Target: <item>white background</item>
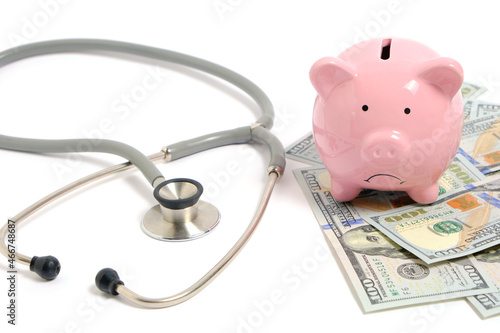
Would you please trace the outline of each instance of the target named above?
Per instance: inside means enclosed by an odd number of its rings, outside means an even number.
[[[278,185],[264,219],[251,242],[221,276],[195,298],[174,308],[147,311],[130,305],[122,299],[103,296],[94,286],[94,276],[101,268],[112,267],[119,271],[127,286],[141,294],[154,297],[169,296],[189,286],[215,264],[235,242],[250,220],[266,178],[267,153],[261,147],[226,147],[169,164],[158,164],[165,177],[192,177],[206,185],[205,199],[215,204],[223,214],[221,224],[211,235],[192,243],[163,243],[145,236],[140,229],[140,218],[155,203],[149,185],[136,170],[82,190],[38,213],[17,229],[17,251],[30,256],[55,255],[63,265],[58,279],[46,283],[19,264],[16,330],[24,332],[168,331],[173,332],[328,332],[348,329],[354,332],[429,332],[498,331],[499,318],[482,320],[464,300],[364,314],[332,254],[326,251],[322,233],[291,172],[305,165],[289,160],[285,176]],[[251,79],[269,95],[278,113],[274,132],[286,145],[310,131],[314,91],[308,80],[309,67],[320,57],[337,55],[344,47],[368,38],[387,36],[411,38],[428,45],[442,55],[452,57],[462,63],[467,81],[486,86],[490,92],[481,99],[500,101],[500,72],[498,66],[498,10],[493,1],[271,1],[257,0],[137,1],[1,0],[0,5],[0,51],[22,43],[62,38],[102,38],[140,43],[190,54],[224,65]],[[170,143],[219,130],[250,124],[259,111],[247,96],[213,78],[176,66],[121,57],[81,54],[66,54],[34,58],[10,65],[0,70],[0,134],[37,138],[103,137],[123,141],[150,155]],[[39,155],[0,151],[0,218],[3,222],[46,194],[82,176],[123,160],[102,154],[58,155]],[[124,96],[139,92],[145,79],[160,66],[159,84],[129,108],[118,110]],[[15,331],[7,322],[7,281],[0,277],[0,331]],[[7,259],[0,259],[0,271],[6,271]]]

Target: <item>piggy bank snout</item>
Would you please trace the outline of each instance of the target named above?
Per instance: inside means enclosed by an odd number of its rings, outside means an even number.
[[[391,166],[399,163],[407,159],[408,155],[409,145],[408,141],[400,134],[395,132],[377,132],[366,136],[362,143],[361,149],[363,158],[368,162],[376,164],[380,166]]]

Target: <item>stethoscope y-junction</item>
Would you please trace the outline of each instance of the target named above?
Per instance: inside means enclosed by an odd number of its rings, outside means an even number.
[[[263,114],[251,125],[213,133],[163,147],[158,153],[146,156],[136,149],[124,143],[103,139],[98,146],[93,147],[93,152],[114,154],[125,158],[128,162],[110,167],[75,181],[41,199],[12,218],[0,230],[0,250],[5,256],[14,258],[16,262],[29,266],[30,270],[47,280],[53,280],[58,276],[61,266],[58,260],[52,256],[28,256],[10,251],[6,243],[9,225],[18,225],[33,214],[49,204],[77,189],[104,178],[136,166],[154,189],[154,196],[159,204],[148,211],[142,222],[142,228],[145,233],[154,238],[167,241],[179,241],[199,238],[214,228],[219,222],[220,217],[217,209],[210,204],[200,200],[203,189],[201,184],[191,179],[178,179],[166,180],[153,162],[162,160],[169,162],[210,149],[231,144],[240,144],[257,142],[266,146],[270,153],[270,162],[267,169],[268,179],[258,207],[249,225],[241,237],[223,258],[207,273],[190,287],[175,295],[163,298],[150,298],[141,296],[128,289],[113,269],[106,268],[98,272],[95,283],[101,291],[114,295],[119,295],[139,306],[150,308],[164,308],[184,302],[197,294],[223,271],[246,244],[262,218],[276,181],[283,175],[285,164],[284,148],[280,142],[270,131],[273,124],[274,112],[271,102],[261,89],[244,77],[222,66],[194,57],[158,48],[116,41],[85,39],[71,39],[41,42],[20,46],[0,53],[0,67],[25,58],[52,53],[104,51],[110,53],[124,53],[157,60],[171,62],[194,68],[220,78],[238,87],[254,99]],[[0,135],[0,149],[37,153],[68,153],[77,152],[84,139],[52,140],[31,139]]]

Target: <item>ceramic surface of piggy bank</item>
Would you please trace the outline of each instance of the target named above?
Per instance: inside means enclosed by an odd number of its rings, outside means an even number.
[[[427,46],[410,40],[394,38],[369,40],[353,46],[340,54],[337,58],[326,57],[319,60],[311,67],[310,80],[318,93],[313,112],[313,133],[318,151],[331,177],[332,196],[339,201],[351,201],[364,189],[404,191],[415,201],[421,203],[431,203],[436,200],[439,192],[438,180],[455,156],[460,142],[463,120],[463,109],[460,88],[463,81],[463,71],[459,63],[452,59],[440,56]]]

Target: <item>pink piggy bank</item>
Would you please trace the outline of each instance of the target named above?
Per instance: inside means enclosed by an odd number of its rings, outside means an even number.
[[[463,80],[463,71],[459,63],[452,59],[440,56],[425,45],[409,40],[395,38],[369,40],[353,46],[340,54],[337,58],[327,57],[318,60],[311,68],[310,79],[318,94],[315,102],[313,118],[313,134],[319,154],[330,175],[332,196],[339,201],[353,200],[363,188],[376,190],[405,191],[416,202],[426,204],[434,202],[439,194],[438,180],[455,156],[460,142],[463,120],[463,108],[460,90]]]

